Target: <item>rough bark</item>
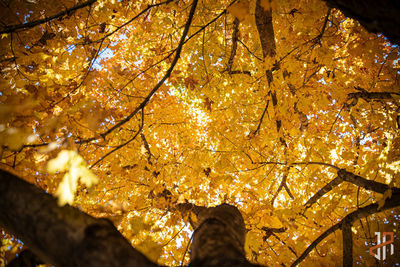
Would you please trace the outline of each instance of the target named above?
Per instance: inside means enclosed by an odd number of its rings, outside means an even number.
[[[191,266],[257,266],[250,263],[246,260],[244,251],[245,233],[245,226],[244,221],[239,211],[236,207],[227,204],[223,204],[219,206],[202,210],[198,216],[199,225],[193,235],[193,241],[191,247]]]
[[[364,26],[369,32],[378,33],[383,33],[392,43],[400,44],[400,15],[400,1],[392,0],[384,0],[380,1],[374,0],[365,0],[361,1],[357,0],[324,0],[328,6],[341,10],[343,14],[351,18],[358,20],[362,26]]]
[[[68,205],[62,207],[58,206],[56,199],[42,190],[6,171],[0,170],[0,226],[24,242],[37,257],[31,256],[56,266],[157,266],[135,249],[129,243],[108,220],[94,218],[75,208]],[[183,212],[192,211],[197,217],[191,252],[191,261],[190,266],[244,266],[258,266],[250,263],[246,260],[244,251],[245,231],[245,224],[240,212],[236,207],[226,204],[210,208],[200,207],[188,203],[177,205],[176,210]],[[19,263],[17,258],[13,264]],[[21,262],[27,260],[20,258]]]
[[[342,226],[343,247],[343,267],[349,267],[353,266],[353,244],[352,233],[351,226],[352,228],[351,222],[344,222]]]
[[[59,207],[55,198],[36,187],[5,171],[0,170],[0,226],[24,242],[39,258],[48,263],[58,266],[156,266],[134,248],[129,243],[108,220],[94,218],[70,206]]]

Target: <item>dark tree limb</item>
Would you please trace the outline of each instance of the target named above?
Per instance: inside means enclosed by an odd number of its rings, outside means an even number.
[[[387,185],[382,183],[370,180],[364,178],[347,171],[344,169],[342,169],[337,172],[339,177],[344,180],[343,181],[349,182],[353,184],[363,188],[367,190],[373,191],[377,193],[384,194],[387,190],[391,189],[394,193],[400,193],[400,188],[393,187],[391,188]]]
[[[230,73],[231,75],[238,74],[243,74],[247,75],[251,77],[252,76],[250,71],[246,70],[231,70]]]
[[[144,110],[142,110],[141,124],[138,130],[133,137],[132,137],[128,140],[109,151],[94,163],[89,167],[91,169],[102,161],[107,157],[113,153],[127,145],[136,139],[139,134],[140,133],[142,132],[144,124]]]
[[[353,245],[352,232],[351,228],[352,226],[351,222],[343,222],[341,229],[342,227],[343,249],[343,267],[351,267],[353,264]]]
[[[291,192],[287,185],[287,174],[286,172],[283,176],[282,180],[279,186],[277,191],[271,200],[271,205],[273,206],[276,198],[282,189],[285,188],[285,189],[290,197],[292,198],[290,199],[294,199],[294,197]]]
[[[391,199],[386,199],[385,204],[378,210],[378,203],[374,203],[358,209],[347,215],[338,223],[334,225],[328,229],[323,233],[307,247],[307,248],[300,256],[291,266],[293,267],[296,266],[303,261],[312,250],[323,240],[332,233],[341,228],[342,228],[343,224],[347,223],[351,223],[358,219],[364,218],[372,214],[380,212],[385,210],[394,208],[400,206],[400,192],[392,195]]]
[[[144,134],[142,132],[141,134],[141,138],[143,142],[143,144],[146,150],[147,154],[147,162],[151,165],[153,164],[151,160],[151,159],[153,155],[151,152],[150,147]]]
[[[230,55],[228,62],[228,66],[227,67],[229,74],[231,74],[232,69],[237,50],[237,46],[239,33],[239,19],[235,18],[233,23],[232,42],[232,47]]]
[[[276,54],[276,47],[274,33],[272,17],[272,9],[265,10],[261,5],[259,0],[258,0],[256,6],[255,14],[257,29],[259,33],[259,36],[261,44],[263,55],[264,58],[269,57],[274,57]]]
[[[268,113],[269,100],[267,100],[267,102],[261,117],[258,124],[257,128],[253,133],[253,135],[257,135],[259,132],[260,131],[263,120],[266,113]]]
[[[261,230],[263,230],[265,233],[265,237],[264,235],[263,240],[266,241],[269,237],[275,233],[282,233],[286,231],[288,229],[285,227],[278,228],[262,227]]]
[[[350,93],[347,95],[347,99],[352,101],[353,102],[347,104],[347,108],[354,106],[358,103],[358,101],[360,98],[368,102],[376,100],[392,100],[394,99],[393,95],[395,95],[400,96],[400,92],[369,92],[366,90],[360,87],[355,87],[355,89],[359,91],[358,92]]]
[[[335,187],[342,183],[343,181],[341,177],[338,176],[332,180],[327,184],[323,187],[308,200],[304,205],[306,210],[309,208],[314,204],[323,196],[327,193],[329,192]]]
[[[30,250],[28,249],[26,249],[21,252],[20,252],[18,256],[9,262],[6,266],[7,267],[35,267],[38,265],[44,264],[44,262],[40,259]]]
[[[58,18],[61,18],[68,15],[68,16],[78,10],[91,5],[97,1],[98,0],[91,0],[87,1],[67,9],[63,11],[52,16],[34,21],[16,25],[5,26],[4,29],[0,30],[0,34],[10,33],[14,32],[18,30],[24,30],[29,29],[34,27],[48,22]]]
[[[377,1],[375,0],[365,0],[361,1],[355,0],[324,0],[328,6],[339,9],[344,15],[357,20],[370,32],[375,33],[382,33],[391,41],[397,44],[400,44],[400,27],[399,29],[400,21],[400,5],[398,1],[388,0]]]
[[[200,267],[201,266],[213,267],[222,266],[259,266],[249,263],[246,259],[244,250],[245,234],[245,224],[240,212],[236,207],[227,204],[223,204],[216,207],[202,209],[198,217],[199,221],[199,225],[193,234],[193,241],[191,247],[191,261],[190,266]]]
[[[6,171],[0,170],[0,208],[1,212],[0,219],[0,226],[23,241],[38,257],[47,263],[59,266],[157,266],[132,247],[129,243],[108,220],[94,218],[68,205],[59,207],[55,198],[29,183]]]
[[[272,59],[276,54],[276,47],[274,33],[272,15],[272,9],[265,10],[261,5],[259,0],[257,0],[256,6],[255,13],[256,24],[262,49],[264,59],[272,60]],[[268,95],[272,96],[271,97],[273,106],[276,112],[278,102],[277,97],[275,90],[270,88]],[[266,75],[269,88],[273,80],[273,69],[268,69],[270,70],[266,70]],[[277,133],[279,131],[282,125],[281,120],[276,120]]]
[[[129,243],[118,231],[109,220],[93,218],[77,209],[68,205],[62,207],[58,206],[56,199],[42,190],[6,171],[0,170],[0,219],[0,226],[24,242],[33,252],[39,258],[45,262],[57,266],[149,266],[157,266],[135,249]],[[187,203],[176,205],[175,210],[194,213],[197,217],[197,225],[193,235],[193,240],[191,248],[191,262],[189,266],[211,266],[259,266],[249,263],[246,259],[244,249],[245,233],[246,233],[244,221],[240,212],[236,207],[226,204],[208,208]]]
[[[335,187],[339,185],[344,181],[348,182],[365,189],[371,191],[378,193],[383,194],[390,189],[392,190],[392,193],[400,193],[400,188],[394,187],[389,187],[388,185],[378,182],[366,179],[360,176],[354,174],[343,169],[339,169],[337,172],[338,176],[332,180],[322,188],[305,203],[305,211],[309,208],[315,203],[323,196],[330,191]]]

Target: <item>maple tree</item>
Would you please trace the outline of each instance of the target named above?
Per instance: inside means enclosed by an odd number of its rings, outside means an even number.
[[[80,2],[65,0],[59,2],[14,0],[1,2],[1,54],[0,134],[1,150],[0,207],[8,212],[0,214],[0,225],[4,227],[1,250],[2,264],[9,262],[24,245],[10,234],[23,235],[22,241],[43,259],[53,262],[62,255],[71,254],[71,259],[102,258],[71,246],[62,251],[55,243],[54,252],[33,242],[39,230],[53,224],[77,229],[97,224],[86,231],[99,238],[85,241],[101,249],[117,248],[112,260],[118,261],[121,252],[143,265],[153,262],[169,265],[187,264],[191,257],[202,259],[213,251],[201,245],[202,224],[218,225],[221,221],[240,232],[236,247],[242,247],[250,263],[265,265],[335,265],[340,258],[344,265],[358,264],[371,265],[379,263],[367,251],[376,241],[374,232],[394,232],[398,243],[400,194],[400,108],[399,39],[396,6],[383,5],[388,11],[383,18],[372,0],[370,9],[356,9],[353,1],[326,1],[331,7],[318,0],[290,1],[247,0],[221,1],[156,1],[92,0]],[[106,221],[94,218],[109,218],[129,243]],[[46,244],[61,242],[54,236],[46,236]],[[19,180],[18,176],[44,190],[47,194]],[[223,219],[214,213],[233,209]],[[192,250],[188,252],[191,236],[195,228]],[[387,257],[387,263],[396,263],[395,255]],[[356,20],[346,18],[338,8]],[[57,205],[49,195],[57,196]],[[232,215],[232,224],[226,221]]]

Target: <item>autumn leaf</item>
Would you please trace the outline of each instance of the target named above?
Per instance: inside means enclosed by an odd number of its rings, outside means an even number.
[[[369,213],[353,222],[353,255],[359,265],[376,264],[363,240],[375,231],[394,232],[399,210],[386,208],[397,195],[396,188],[400,188],[400,136],[399,47],[389,35],[367,32],[369,25],[346,16],[338,9],[328,7],[324,1],[265,0],[215,1],[39,1],[13,0],[1,9],[0,102],[0,168],[13,172],[57,197],[60,205],[70,204],[95,217],[113,218],[117,228],[131,244],[137,244],[146,256],[165,266],[187,265],[190,257],[186,250],[193,231],[188,221],[199,223],[197,207],[214,207],[225,202],[238,207],[245,221],[247,232],[245,251],[248,259],[259,265],[291,266],[319,236],[357,210],[379,206],[379,214]],[[314,247],[301,264],[308,266],[334,266],[343,258],[343,246],[338,228]],[[365,19],[378,28],[380,19],[391,12],[379,12],[379,18]],[[178,204],[193,206],[186,215],[177,210]],[[14,237],[6,237],[11,244],[18,244]],[[197,3],[195,10],[190,12],[193,3]],[[7,257],[0,253],[0,262]]]
[[[82,157],[78,155],[75,151],[63,150],[57,155],[57,157],[49,161],[47,165],[47,172],[51,174],[58,172],[66,172],[62,180],[59,185],[55,195],[58,197],[58,202],[60,206],[67,204],[72,204],[74,199],[75,194],[77,189],[78,181],[80,181],[88,187],[90,187],[94,184],[98,182],[98,178],[88,169]]]

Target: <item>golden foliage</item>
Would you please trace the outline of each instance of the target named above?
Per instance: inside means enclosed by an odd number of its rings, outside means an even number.
[[[319,162],[343,168],[369,179],[399,187],[399,123],[399,49],[382,36],[366,32],[356,21],[346,18],[337,10],[328,10],[321,0],[262,1],[263,8],[272,8],[277,56],[264,61],[254,20],[255,0],[239,0],[230,6],[228,1],[200,0],[178,61],[166,81],[152,94],[152,90],[162,79],[173,62],[190,9],[191,1],[128,1],[98,0],[90,6],[33,27],[20,29],[1,35],[0,67],[1,71],[0,118],[1,166],[15,170],[49,192],[60,197],[60,204],[70,203],[95,216],[112,218],[120,231],[147,255],[161,264],[180,265],[192,231],[183,217],[172,209],[176,203],[190,202],[197,205],[210,206],[226,202],[237,206],[242,211],[249,232],[246,249],[249,259],[260,264],[291,264],[317,236],[356,208],[389,197],[389,191],[382,196],[349,184],[338,185],[305,212],[304,203],[337,175],[335,170],[325,165],[296,163]],[[15,25],[48,17],[75,5],[77,1],[30,1],[14,0],[1,12],[2,24]],[[304,262],[309,265],[335,265],[342,252],[339,241],[330,236],[317,253],[311,254]],[[375,215],[369,218],[367,230],[364,221],[356,225],[356,238],[371,238],[382,217]],[[362,241],[357,240],[354,253],[363,262],[371,260]],[[351,97],[355,92],[389,92],[390,98]],[[273,68],[271,86],[277,97],[277,108],[273,107],[265,72]],[[235,16],[240,20],[238,40],[231,38]],[[263,227],[288,229],[267,237]],[[275,124],[278,119],[283,123],[278,133]],[[395,214],[386,213],[389,222]],[[57,171],[66,171],[62,179]]]

